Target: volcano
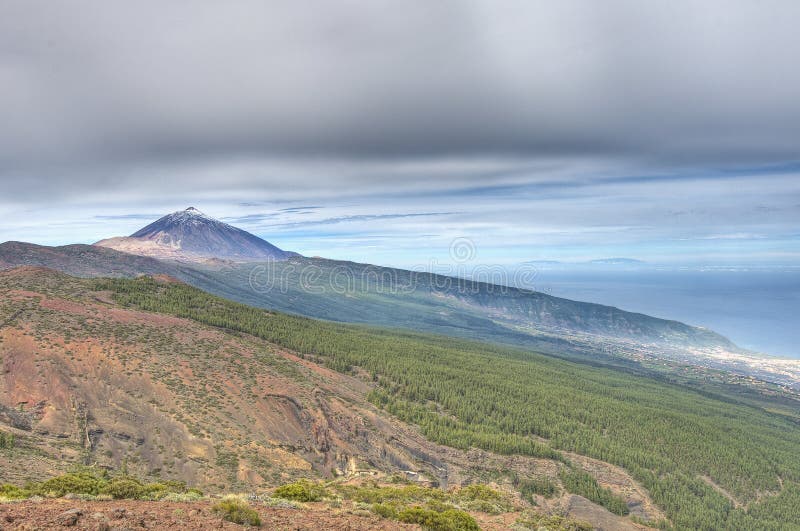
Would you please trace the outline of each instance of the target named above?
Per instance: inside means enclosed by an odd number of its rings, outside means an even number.
[[[245,261],[284,260],[297,254],[282,250],[268,242],[248,232],[208,216],[193,207],[164,216],[127,237],[117,237],[98,241],[95,245],[129,253],[159,258],[195,261],[213,259]]]

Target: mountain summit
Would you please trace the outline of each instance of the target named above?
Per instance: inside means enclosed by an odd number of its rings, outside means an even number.
[[[193,207],[187,209],[169,214],[144,227],[128,237],[117,237],[99,241],[95,245],[139,255],[195,261],[209,259],[222,259],[238,261],[253,261],[273,259],[284,260],[296,254],[287,252],[250,233],[210,217]]]

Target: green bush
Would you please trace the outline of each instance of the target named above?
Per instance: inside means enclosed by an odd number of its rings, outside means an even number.
[[[439,514],[438,530],[447,531],[480,531],[480,528],[474,518],[464,511],[450,509]]]
[[[36,494],[53,497],[61,497],[68,493],[77,494],[99,495],[107,484],[106,480],[88,472],[79,472],[77,473],[70,473],[52,478],[40,483],[32,484],[30,489]]]
[[[440,513],[427,509],[415,506],[416,507],[408,507],[402,510],[398,515],[398,520],[405,523],[419,524],[424,527],[432,527],[436,522]]]
[[[448,497],[448,493],[440,489],[436,488],[424,487],[416,485],[406,485],[399,487],[380,486],[376,483],[358,486],[352,485],[343,485],[335,487],[345,498],[364,503],[381,503],[389,501],[408,503],[413,502],[424,502],[432,500],[445,501]]]
[[[88,467],[75,467],[72,472],[55,477],[42,482],[28,484],[24,490],[10,485],[1,486],[7,493],[27,492],[27,497],[34,494],[49,497],[62,497],[67,494],[72,494],[81,499],[97,499],[101,496],[106,496],[110,499],[138,499],[159,500],[171,495],[175,497],[179,495],[187,499],[202,499],[203,493],[196,489],[188,489],[185,482],[175,481],[168,481],[145,484],[133,477],[125,475],[119,476],[112,479],[107,479],[105,470]],[[2,489],[0,495],[11,499],[11,494],[5,495]]]
[[[167,481],[151,483],[144,485],[141,493],[139,493],[139,497],[143,499],[154,500],[161,500],[168,499],[172,501],[189,501],[201,499],[203,496],[203,492],[195,488],[187,488],[186,482],[180,481]]]
[[[454,509],[450,509],[442,512],[438,512],[420,507],[409,507],[402,510],[398,515],[397,519],[402,522],[416,524],[431,531],[479,531],[479,527],[474,519],[466,512]]]
[[[457,491],[457,494],[460,499],[469,500],[479,500],[501,502],[505,500],[505,495],[499,491],[485,485],[479,484],[472,484],[464,487]]]
[[[305,480],[301,480],[296,482],[278,487],[274,492],[274,497],[303,502],[311,502],[318,501],[325,497],[329,496],[328,492],[322,485]]]
[[[220,516],[225,520],[242,525],[248,525],[257,527],[261,525],[261,521],[258,513],[254,510],[243,500],[236,498],[227,498],[218,502],[212,506],[212,511],[216,514]]]
[[[22,489],[13,485],[7,484],[0,484],[0,498],[11,499],[23,499],[27,498],[31,496],[31,492],[25,489]]]
[[[393,505],[385,503],[377,503],[372,505],[371,510],[376,514],[384,518],[391,519],[398,519],[398,513],[397,508]]]
[[[120,478],[115,478],[107,484],[103,490],[103,493],[111,495],[115,499],[140,499],[148,492],[147,488],[138,481],[129,477],[118,477]]]
[[[196,489],[189,489],[186,493],[166,493],[160,500],[164,501],[173,502],[192,502],[202,500],[203,496],[202,492]]]
[[[528,511],[521,516],[515,523],[514,529],[520,529],[541,530],[539,529],[570,531],[590,531],[595,528],[590,524],[580,521],[557,515],[546,515],[530,511]]]
[[[454,497],[461,507],[473,511],[477,511],[492,514],[498,514],[511,511],[513,508],[509,498],[506,494],[485,485],[477,484],[473,484],[462,488],[454,493]]]

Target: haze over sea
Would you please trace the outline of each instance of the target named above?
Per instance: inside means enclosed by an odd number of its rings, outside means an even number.
[[[726,336],[741,347],[769,355],[800,359],[800,331],[798,311],[800,307],[800,268],[783,267],[775,268],[728,268],[684,269],[648,267],[642,268],[617,268],[556,264],[539,266],[531,287],[556,296],[616,306],[622,309],[685,322],[694,325],[707,327]]]

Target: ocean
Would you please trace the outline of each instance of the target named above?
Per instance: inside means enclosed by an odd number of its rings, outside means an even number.
[[[631,269],[625,270],[582,268],[545,269],[538,269],[532,285],[535,290],[566,298],[615,306],[628,311],[638,312],[709,328],[727,337],[741,347],[769,355],[800,359],[800,270],[719,270]]]

